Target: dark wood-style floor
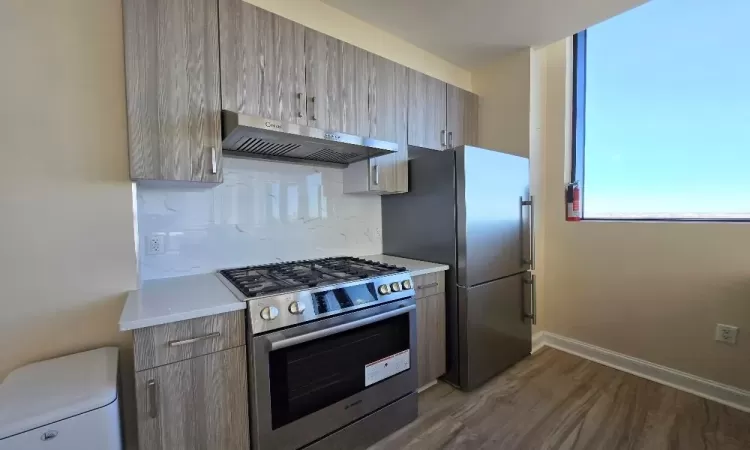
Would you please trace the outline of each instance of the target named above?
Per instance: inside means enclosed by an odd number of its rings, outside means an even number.
[[[613,449],[750,449],[750,414],[553,349],[546,348],[523,361],[474,392],[464,393],[441,383],[420,394],[420,414],[416,421],[373,446],[369,450],[402,449],[420,450],[449,449]]]

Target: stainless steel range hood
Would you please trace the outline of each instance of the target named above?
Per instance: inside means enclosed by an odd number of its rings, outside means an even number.
[[[222,128],[223,150],[226,155],[270,160],[340,167],[345,167],[352,163],[398,151],[398,145],[395,143],[341,133],[285,122],[267,119],[259,116],[244,115],[229,111],[222,110]]]

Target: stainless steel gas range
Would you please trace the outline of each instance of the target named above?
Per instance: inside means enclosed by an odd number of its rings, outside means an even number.
[[[364,448],[415,419],[417,415],[416,307],[411,277],[405,268],[354,258],[340,257],[222,270],[219,277],[241,300],[248,301],[247,318],[251,429],[253,450],[309,449],[313,450],[354,449]]]

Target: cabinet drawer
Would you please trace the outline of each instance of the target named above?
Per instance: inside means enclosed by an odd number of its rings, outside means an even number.
[[[445,292],[445,273],[441,271],[417,276],[413,276],[413,284],[416,294],[416,298],[421,298]]]
[[[135,330],[134,335],[135,370],[139,371],[243,345],[245,344],[245,324],[244,311],[233,311],[233,312],[161,325]]]

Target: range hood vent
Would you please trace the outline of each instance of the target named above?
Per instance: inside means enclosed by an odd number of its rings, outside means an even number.
[[[352,163],[395,152],[399,149],[396,143],[323,130],[307,126],[267,119],[259,116],[243,115],[229,111],[222,110],[222,127],[223,149],[226,155],[234,156],[339,167],[345,167]]]

